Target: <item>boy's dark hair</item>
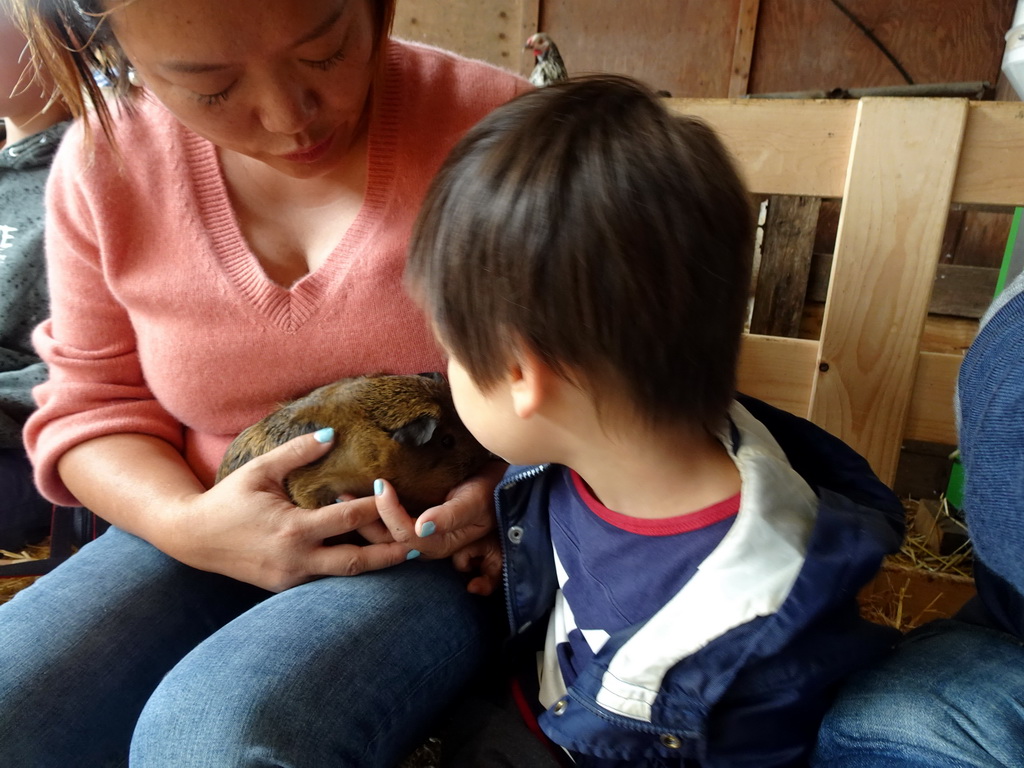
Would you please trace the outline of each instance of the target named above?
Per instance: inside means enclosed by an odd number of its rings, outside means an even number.
[[[708,425],[719,421],[734,396],[736,362],[749,294],[754,224],[750,199],[724,147],[711,129],[696,118],[673,116],[648,89],[624,77],[592,77],[572,80],[524,94],[487,116],[457,144],[431,185],[415,228],[407,270],[409,285],[430,316],[442,341],[482,389],[497,382],[513,360],[513,341],[523,340],[562,376],[589,386],[622,387],[640,416],[653,423],[673,420]]]

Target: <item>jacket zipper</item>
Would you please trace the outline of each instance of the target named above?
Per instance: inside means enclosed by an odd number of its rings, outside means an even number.
[[[508,566],[507,529],[504,524],[504,520],[500,510],[500,494],[521,481],[539,475],[548,468],[551,464],[543,464],[531,467],[506,479],[495,488],[494,494],[496,515],[500,532],[499,537],[502,555],[502,566],[503,588],[506,599],[506,609],[508,616],[509,626],[514,635],[519,633],[521,628],[517,626],[512,610],[513,598],[511,593]]]

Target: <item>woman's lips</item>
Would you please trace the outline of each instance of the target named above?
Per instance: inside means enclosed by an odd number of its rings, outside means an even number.
[[[308,148],[279,156],[284,160],[291,162],[308,164],[316,162],[324,156],[330,148],[334,135],[334,133],[318,143]]]

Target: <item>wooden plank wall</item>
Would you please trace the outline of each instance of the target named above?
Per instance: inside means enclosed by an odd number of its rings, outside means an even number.
[[[900,71],[839,6],[843,6],[884,45],[915,84],[985,81],[998,86],[997,98],[1017,99],[999,72],[1005,34],[1011,25],[1014,3],[1009,0],[681,0],[448,0],[398,0],[395,27],[397,36],[428,42],[526,74],[532,66],[532,57],[521,48],[527,36],[540,29],[553,35],[572,74],[614,72],[634,76],[677,97],[734,97],[739,95],[901,85],[907,83]],[[1009,217],[1001,212],[953,211],[942,255],[943,277],[957,276],[960,267],[997,268],[1009,229]],[[839,210],[824,205],[820,237],[831,253]],[[938,303],[961,313],[954,290],[947,290],[948,302],[940,294]],[[994,277],[982,274],[982,284],[994,283]],[[967,314],[978,315],[976,299]],[[980,276],[964,274],[964,280],[977,280]]]
[[[528,36],[537,31],[540,0],[463,0],[440,2],[436,0],[398,0],[393,29],[395,36],[426,43],[457,52],[467,57],[483,60],[516,72],[528,73],[533,64],[532,57],[524,53],[523,44]]]
[[[571,75],[610,71],[634,76],[676,97],[699,99],[900,85],[983,81],[995,85],[996,99],[1018,100],[999,73],[1005,34],[1012,22],[1013,0],[630,0],[398,0],[395,34],[427,42],[525,74],[533,67],[532,56],[522,48],[527,35],[541,29],[555,38]],[[842,121],[834,153],[813,126],[806,127],[813,140],[826,143],[799,156],[779,157],[770,132],[752,123],[757,140],[738,142],[759,156],[739,158],[744,166],[784,176],[798,166],[801,184],[772,186],[751,327],[754,333],[793,337],[791,346],[767,340],[748,351],[747,364],[756,366],[761,356],[776,363],[792,357],[796,370],[814,356],[825,319],[824,305],[834,264],[841,215],[840,203],[853,122]],[[972,196],[953,193],[953,207],[934,213],[946,221],[930,286],[915,282],[913,290],[928,297],[930,313],[923,331],[918,370],[947,380],[955,374],[956,358],[972,341],[977,320],[991,296],[1010,226],[1011,210],[957,203]],[[953,442],[946,418],[931,418],[947,408],[948,391],[924,386],[896,411],[907,410],[908,433],[918,441]],[[814,387],[825,387],[829,375],[816,371],[788,389],[804,403]],[[773,131],[801,132],[803,127],[771,121]],[[853,102],[830,101],[830,105],[852,116]],[[970,123],[968,131],[985,131],[985,115]],[[1018,164],[1009,161],[1004,168],[1011,174]],[[892,455],[882,462],[891,471]],[[890,53],[889,58],[865,31]],[[843,413],[830,405],[827,414]],[[971,181],[957,178],[957,188]]]
[[[819,339],[746,335],[740,365],[740,388],[815,421],[859,450],[886,482],[893,483],[903,441],[954,442],[953,389],[961,354],[921,351],[921,340],[949,202],[976,205],[1024,204],[1024,179],[1011,171],[1014,157],[1024,150],[1024,130],[1018,105],[947,99],[872,99],[857,102],[670,99],[670,109],[700,116],[716,128],[739,163],[751,191],[844,198],[831,279]]]
[[[896,67],[831,0],[761,0],[750,83],[751,93],[897,85],[907,83]],[[916,83],[979,81],[997,82],[1005,35],[1011,24],[1014,3],[1002,0],[843,0],[843,5],[858,17],[884,44]]]
[[[783,92],[900,85],[906,81],[897,68],[835,3],[843,5],[878,38],[916,83],[979,81],[1002,84],[1000,68],[1005,33],[1011,24],[1014,3],[1007,0],[663,0],[450,0],[398,0],[395,27],[396,35],[428,42],[523,73],[532,67],[531,56],[521,49],[526,36],[539,29],[553,35],[572,74],[615,72],[634,76],[677,97],[720,97]],[[947,233],[943,265],[996,268],[1010,224],[1002,213],[956,211]],[[831,246],[839,211],[824,207],[822,240]],[[1011,90],[1001,85],[1001,98],[1016,99]]]
[[[714,97],[728,94],[741,0],[718,0],[714,2],[669,0],[635,0],[625,3],[620,0],[541,0],[540,27],[556,40],[570,73],[612,72],[630,75],[643,80],[655,89],[667,90],[675,96]]]
[[[616,72],[637,77],[678,97],[720,97],[844,87],[867,87],[905,84],[904,76],[832,0],[555,0],[398,0],[394,32],[399,36],[424,41],[525,73],[532,63],[521,48],[528,34],[541,28],[557,41],[571,74]],[[1006,31],[1011,23],[1014,3],[1006,0],[843,0],[841,4],[872,32],[916,83],[975,81],[997,82]]]
[[[918,352],[956,171],[967,113],[967,102],[959,99],[862,100],[852,143],[829,294],[826,305],[810,419],[835,434],[843,434],[870,459],[877,473],[891,484],[894,479],[918,366]],[[952,392],[948,392],[945,423],[952,425]]]

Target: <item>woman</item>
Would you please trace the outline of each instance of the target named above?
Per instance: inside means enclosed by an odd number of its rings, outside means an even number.
[[[97,110],[92,130],[73,128],[55,160],[50,191],[47,248],[54,306],[33,340],[51,369],[51,380],[35,392],[41,405],[25,430],[39,486],[54,501],[83,503],[115,527],[0,610],[0,739],[6,758],[23,765],[107,765],[131,758],[132,765],[391,765],[422,737],[429,722],[474,670],[483,646],[481,609],[449,562],[424,562],[385,535],[370,498],[303,511],[288,503],[280,484],[287,472],[324,454],[332,435],[306,435],[251,462],[213,487],[215,468],[231,437],[282,401],[339,377],[364,373],[438,370],[443,358],[423,317],[400,287],[406,242],[422,193],[453,141],[481,116],[528,86],[510,74],[437,51],[387,40],[394,0],[130,0],[18,0],[35,49],[54,71],[78,112],[89,66],[102,66],[127,109]],[[497,472],[469,481],[417,522],[425,554],[447,556],[493,527],[489,500]],[[325,547],[323,539],[358,528],[374,545]]]

